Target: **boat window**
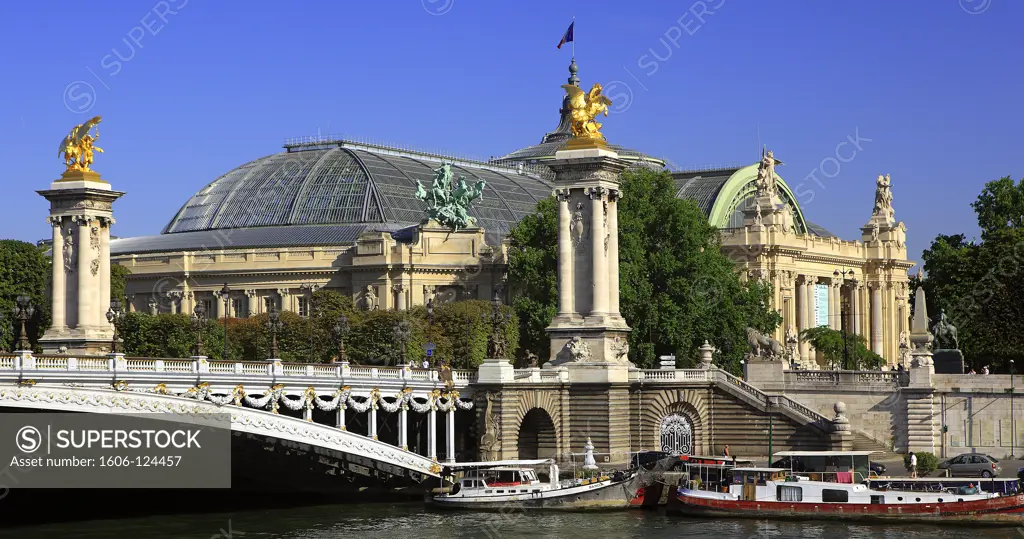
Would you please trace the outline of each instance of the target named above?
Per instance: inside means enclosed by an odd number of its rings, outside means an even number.
[[[798,502],[802,501],[802,487],[781,485],[777,487],[777,495],[778,501],[793,502]]]
[[[486,492],[484,493],[488,493],[488,494],[493,492],[494,491],[489,489],[484,491]]]
[[[535,489],[534,488],[533,493],[539,493],[540,491],[540,489]]]
[[[497,490],[496,493],[501,494],[502,494],[506,491],[502,490]]]
[[[870,503],[873,504],[883,504],[885,503],[884,499],[884,495],[872,495],[870,496],[871,500]]]
[[[848,493],[846,490],[828,489],[822,489],[822,502],[829,503],[844,503],[848,502]]]

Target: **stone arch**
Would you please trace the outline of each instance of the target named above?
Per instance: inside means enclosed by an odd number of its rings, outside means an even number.
[[[517,442],[518,459],[556,458],[558,453],[558,441],[554,423],[550,415],[543,408],[533,408],[526,413],[521,421]]]
[[[543,419],[545,415],[550,424],[554,445],[552,453],[539,458],[555,458],[562,453],[562,421],[561,406],[558,392],[539,390],[527,390],[519,393],[515,418],[515,436],[512,440],[523,440],[524,426],[530,429],[541,428],[547,434],[546,424]],[[547,451],[550,444],[545,441],[543,450]],[[527,458],[520,454],[518,458]],[[518,441],[517,448],[522,446]],[[534,413],[538,410],[542,413]],[[527,416],[532,413],[531,417]]]
[[[709,413],[706,389],[680,389],[678,390],[663,390],[639,393],[641,401],[639,405],[640,414],[639,423],[640,449],[661,450],[661,428],[666,417],[677,414],[687,420],[692,429],[691,454],[707,454],[711,452],[711,442],[706,434],[710,432],[709,423]]]

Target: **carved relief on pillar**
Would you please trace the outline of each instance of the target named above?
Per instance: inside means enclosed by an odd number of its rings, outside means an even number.
[[[783,270],[780,272],[781,284],[781,288],[784,290],[792,290],[794,286],[795,280],[794,272],[791,270]]]
[[[577,249],[581,248],[589,235],[585,221],[584,213],[585,207],[582,202],[578,202],[575,207],[570,224],[570,230],[573,243]]]
[[[435,299],[437,287],[434,285],[423,285],[423,289],[424,303],[429,303]]]
[[[73,229],[69,227],[63,234],[63,261],[65,272],[70,273],[74,272],[77,261],[75,257],[74,240],[74,234]]]

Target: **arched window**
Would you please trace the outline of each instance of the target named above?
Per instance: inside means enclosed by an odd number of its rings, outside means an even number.
[[[660,431],[661,450],[673,455],[691,454],[693,442],[693,429],[690,420],[686,417],[678,413],[673,413],[662,419]]]

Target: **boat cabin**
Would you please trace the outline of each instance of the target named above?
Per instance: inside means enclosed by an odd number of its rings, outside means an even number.
[[[865,482],[870,476],[870,456],[877,452],[869,451],[785,451],[775,453],[775,460],[771,466],[787,469],[792,475],[800,475],[812,481],[819,481],[851,484]]]
[[[558,468],[552,459],[535,460],[499,461],[458,463],[451,466],[454,476],[454,484],[448,493],[449,496],[531,494],[549,490],[557,486],[558,476]],[[543,483],[539,478],[536,466],[548,466],[547,472],[552,479]]]
[[[684,472],[679,481],[679,485],[695,490],[726,491],[729,485],[736,481],[733,476],[733,470],[738,467],[746,467],[753,466],[753,461],[730,457],[679,456],[679,463]]]
[[[781,468],[772,468],[744,467],[742,468],[732,468],[732,474],[734,483],[730,488],[733,492],[740,490],[741,499],[748,501],[757,501],[759,499],[759,486],[763,490],[767,490],[768,486],[768,481],[784,481],[788,475],[788,470]]]

